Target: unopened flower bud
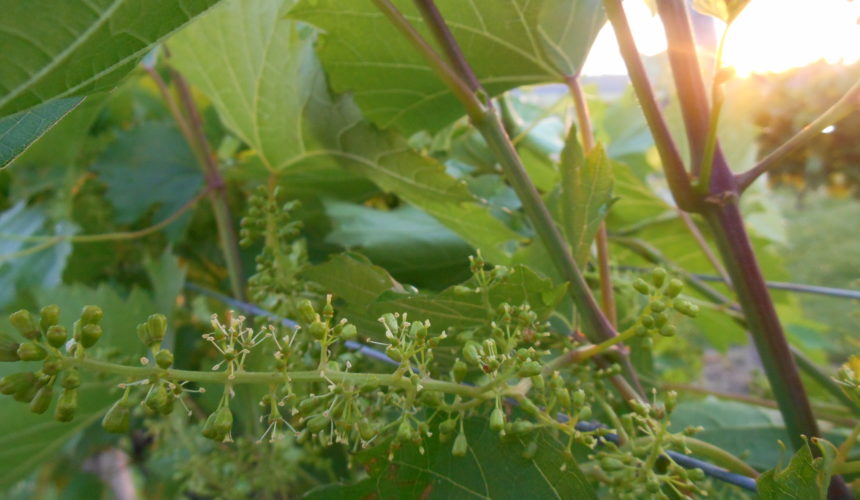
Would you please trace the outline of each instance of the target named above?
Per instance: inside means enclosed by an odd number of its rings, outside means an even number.
[[[162,314],[152,314],[147,319],[147,323],[149,333],[152,340],[151,344],[160,343],[166,334],[167,328],[167,318]]]
[[[123,434],[127,432],[129,428],[130,418],[130,411],[129,402],[124,398],[116,402],[108,411],[102,419],[102,426],[107,432],[119,434]]]
[[[103,312],[101,308],[97,306],[93,305],[88,305],[83,308],[81,313],[80,320],[83,325],[92,324],[99,324],[103,316]]]
[[[161,349],[155,356],[155,360],[158,366],[163,369],[167,369],[173,364],[174,358],[172,352],[166,349]]]
[[[159,411],[162,406],[167,402],[168,396],[167,390],[164,384],[159,383],[156,387],[152,388],[147,395],[143,404],[153,411]]]
[[[305,425],[306,429],[310,432],[315,434],[325,429],[329,426],[331,422],[330,418],[322,414],[318,414],[308,420]]]
[[[671,298],[675,298],[679,295],[683,288],[683,282],[678,279],[671,279],[668,284],[665,291],[665,295]]]
[[[207,438],[216,441],[223,441],[229,434],[232,429],[233,421],[233,416],[231,410],[226,406],[222,406],[208,417],[202,431],[202,435]]]
[[[59,323],[60,309],[58,305],[46,305],[40,311],[40,327],[43,332],[47,332],[51,327],[56,325]]]
[[[17,354],[20,359],[24,361],[37,361],[45,359],[47,353],[44,348],[39,345],[32,342],[27,342],[22,344],[18,347]]]
[[[540,362],[536,361],[527,361],[522,364],[518,371],[518,376],[523,377],[529,377],[539,375],[542,371],[543,368]]]
[[[37,338],[40,334],[39,330],[36,327],[32,317],[29,311],[23,309],[15,312],[10,315],[9,319],[11,323],[20,334],[26,338],[31,340]]]
[[[48,327],[46,331],[46,338],[49,344],[55,348],[61,348],[66,342],[68,337],[66,328],[60,325],[55,324]]]
[[[492,431],[497,432],[501,431],[505,425],[505,415],[502,409],[498,407],[495,407],[490,416],[489,423],[489,427]]]
[[[39,389],[30,403],[29,407],[32,412],[36,414],[43,414],[49,408],[53,395],[53,389],[51,385],[45,385]]]
[[[80,375],[76,368],[72,368],[66,373],[61,383],[62,387],[69,389],[75,389],[79,387],[81,382],[80,379]]]
[[[465,362],[458,358],[454,363],[452,371],[454,379],[458,383],[463,381],[465,379],[468,372],[468,367]]]
[[[54,418],[60,422],[68,422],[73,419],[78,403],[78,391],[74,388],[65,388],[62,392],[59,398],[55,409]]]
[[[96,344],[101,337],[103,332],[100,325],[93,323],[86,323],[81,328],[81,335],[80,339],[81,345],[85,348],[89,348]]]
[[[0,333],[0,362],[12,362],[19,361],[20,359],[17,353],[20,344],[6,334]]]
[[[452,455],[456,457],[461,457],[465,456],[468,451],[468,440],[463,432],[459,433],[454,442],[452,448]]]
[[[651,286],[641,278],[637,278],[632,285],[635,290],[641,294],[646,295],[650,294],[651,290]]]
[[[651,274],[651,278],[652,282],[656,288],[661,288],[663,285],[667,276],[667,273],[665,269],[658,267],[653,270]]]

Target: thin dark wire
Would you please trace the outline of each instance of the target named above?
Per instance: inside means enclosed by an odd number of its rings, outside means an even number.
[[[860,300],[860,290],[856,290],[801,284],[784,282],[766,281],[767,287],[772,289],[789,291],[799,293],[822,295],[834,297]],[[688,274],[704,281],[717,282],[723,282],[722,278],[717,276],[697,273],[690,273]],[[652,269],[633,266],[617,266],[618,269],[622,270],[645,273]]]
[[[724,482],[755,492],[756,488],[755,479],[728,471],[722,468],[686,455],[671,450],[666,452],[673,461],[686,468],[699,468],[707,475]],[[196,284],[186,282],[185,288],[210,297],[243,312],[270,319],[290,328],[295,328],[299,326],[295,321],[275,315],[253,304],[240,301]],[[400,364],[378,350],[354,341],[345,341],[346,347],[372,358],[390,364],[397,365]],[[597,422],[587,422],[581,421],[576,424],[577,431],[590,432],[600,428],[607,428],[604,424]],[[608,433],[601,438],[614,443],[619,443],[618,434]],[[556,418],[561,422],[569,421],[569,417],[560,412]],[[510,400],[515,404],[515,400]]]

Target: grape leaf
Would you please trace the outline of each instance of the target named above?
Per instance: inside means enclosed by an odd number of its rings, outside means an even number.
[[[0,117],[28,109],[55,98],[79,96],[110,88],[120,81],[156,43],[213,5],[218,0],[183,0],[172,2],[151,2],[144,0],[71,0],[67,1],[43,0],[0,0],[0,77]]]
[[[326,32],[320,43],[320,55],[336,92],[351,91],[362,110],[372,122],[383,128],[395,126],[409,134],[422,130],[436,131],[464,114],[462,108],[418,52],[371,2],[352,2],[347,9],[339,0],[304,0],[291,12],[292,16],[318,26]],[[439,0],[437,5],[478,78],[489,94],[495,96],[518,86],[564,80],[565,76],[577,74],[599,29],[605,21],[598,2],[591,0]],[[432,36],[413,3],[408,0],[395,0],[394,4],[428,41]]]
[[[520,499],[524,498],[597,499],[596,495],[574,460],[565,457],[563,444],[544,431],[525,438],[501,437],[488,429],[486,421],[473,418],[465,422],[464,429],[469,445],[466,456],[456,457],[451,454],[452,438],[443,443],[437,437],[425,439],[423,454],[416,445],[408,444],[396,453],[390,463],[387,458],[388,445],[381,445],[363,454],[363,460],[371,462],[370,476],[354,484],[331,484],[313,490],[305,497],[314,500],[331,500],[344,498],[429,499]],[[532,438],[537,441],[537,450],[532,458],[523,458],[523,452]]]
[[[818,448],[820,455],[817,459],[813,457],[811,446],[808,442],[799,450],[795,453],[787,467],[783,469],[779,467],[770,470],[762,474],[757,482],[759,500],[810,500],[815,499],[824,500],[827,496],[833,464],[838,450],[829,442],[819,439],[813,439],[812,444]]]
[[[337,165],[361,173],[385,190],[395,193],[407,202],[425,211],[472,245],[480,248],[491,261],[504,262],[509,259],[504,243],[520,238],[477,201],[464,183],[448,175],[438,160],[413,152],[405,140],[392,132],[381,132],[365,121],[349,97],[331,98],[324,75],[314,53],[315,32],[307,26],[283,17],[289,3],[282,0],[248,1],[233,0],[224,4],[172,40],[173,62],[211,101],[226,125],[257,152],[266,167],[275,172],[308,168],[318,164]]]
[[[0,170],[6,166],[18,157],[80,103],[83,98],[65,98],[42,104],[35,108],[20,112],[0,119]]]
[[[578,265],[583,269],[588,260],[591,245],[599,229],[601,223],[608,213],[612,200],[613,175],[611,163],[600,144],[584,156],[580,148],[576,135],[576,129],[572,126],[561,159],[560,169],[562,174],[560,203],[561,225]]]
[[[202,173],[187,143],[172,124],[147,123],[128,132],[123,132],[98,160],[93,168],[107,187],[106,195],[116,210],[116,222],[123,224],[133,223],[148,213],[152,205],[159,205],[154,214],[154,222],[161,221],[176,212],[199,191],[204,181]],[[190,218],[189,212],[165,228],[167,235],[174,238],[182,231]]]

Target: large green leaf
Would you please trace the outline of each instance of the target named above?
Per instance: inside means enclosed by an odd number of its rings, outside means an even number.
[[[463,114],[461,106],[416,50],[371,2],[350,2],[348,8],[339,0],[305,0],[290,14],[324,29],[326,36],[321,40],[320,53],[334,89],[339,92],[351,91],[369,119],[383,128],[395,126],[409,133],[427,129],[434,132]],[[595,0],[442,0],[435,2],[482,84],[492,96],[519,86],[563,80],[564,76],[577,73],[604,19]],[[393,2],[425,38],[432,41],[432,37],[411,0],[397,0]]]
[[[603,220],[608,212],[612,201],[613,176],[611,163],[600,144],[584,156],[577,140],[575,129],[572,126],[561,160],[560,169],[562,178],[560,203],[561,225],[573,252],[575,258],[580,267],[584,267],[588,259],[591,245]]]
[[[0,93],[0,117],[28,109],[55,98],[85,95],[112,87],[129,72],[154,44],[214,4],[218,0],[183,0],[168,2],[152,2],[144,0],[32,0],[24,2],[17,0],[0,0]]]
[[[0,119],[0,170],[19,156],[36,141],[82,101],[82,98],[66,98],[45,103],[35,108],[17,113]]]
[[[225,124],[255,150],[268,168],[274,171],[310,168],[320,163],[339,165],[360,172],[384,190],[392,192],[434,217],[474,246],[482,249],[489,260],[500,262],[508,260],[503,244],[518,237],[476,200],[464,183],[448,175],[440,162],[412,151],[405,140],[391,132],[381,132],[365,121],[348,97],[334,99],[329,94],[323,73],[313,51],[315,33],[308,27],[283,17],[288,2],[281,0],[236,0],[225,3],[171,41],[174,64],[209,97]]]
[[[795,453],[787,467],[783,468],[779,467],[763,473],[757,482],[758,496],[759,500],[824,500],[827,496],[833,464],[838,450],[830,443],[816,438],[812,444],[818,448],[820,456],[814,458],[809,442]]]
[[[437,437],[426,439],[423,452],[410,443],[396,453],[391,461],[387,461],[387,445],[381,445],[363,455],[364,460],[370,463],[370,476],[354,484],[332,484],[313,490],[306,498],[314,500],[332,500],[344,498],[421,499],[597,499],[596,494],[574,461],[566,457],[562,444],[548,433],[542,432],[532,438],[501,438],[489,429],[485,420],[468,419],[463,427],[470,447],[466,456],[456,457],[451,454],[452,439],[442,444]],[[536,439],[537,450],[532,458],[524,458],[523,453],[530,439]]]

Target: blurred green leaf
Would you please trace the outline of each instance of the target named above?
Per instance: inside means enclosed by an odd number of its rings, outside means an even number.
[[[176,2],[149,2],[145,0],[95,0],[91,2],[42,0],[22,2],[15,0],[0,0],[0,48],[0,117],[34,107],[51,99],[85,95],[112,87],[130,72],[153,45],[213,5],[218,0],[183,0]]]
[[[67,258],[71,251],[71,245],[68,241],[50,242],[51,237],[73,235],[76,229],[70,224],[62,222],[54,224],[50,223],[40,207],[28,207],[22,200],[8,210],[0,214],[0,283],[4,283],[0,290],[0,308],[14,298],[18,291],[57,286],[60,282]],[[27,237],[42,238],[36,241],[26,241]],[[36,250],[31,254],[28,250]]]
[[[129,224],[137,221],[147,214],[153,205],[158,206],[153,215],[153,223],[161,221],[177,211],[198,193],[204,181],[202,173],[186,141],[173,125],[157,123],[147,123],[120,135],[116,141],[102,154],[93,168],[107,187],[106,196],[116,210],[116,221],[121,224]],[[187,213],[165,228],[168,235],[174,238],[183,230],[191,215]]]

